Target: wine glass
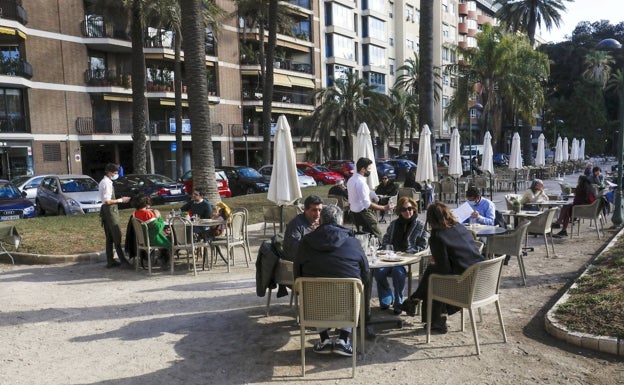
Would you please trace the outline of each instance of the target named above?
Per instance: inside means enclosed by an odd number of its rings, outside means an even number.
[[[392,244],[387,244],[385,248],[388,256],[393,256],[394,254],[394,249]]]

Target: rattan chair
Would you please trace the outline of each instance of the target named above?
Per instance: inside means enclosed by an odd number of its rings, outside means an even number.
[[[289,306],[292,307],[295,292],[293,286],[294,286],[293,263],[294,262],[282,259],[279,259],[274,271],[273,276],[273,280],[276,284],[287,285],[291,286],[292,290],[291,291],[290,302]],[[266,310],[266,316],[269,317],[269,312],[273,288],[269,287],[267,299]]]
[[[464,309],[468,309],[477,353],[480,356],[480,348],[476,325],[474,310],[478,310],[480,321],[482,321],[480,308],[491,303],[495,304],[504,342],[507,341],[499,299],[500,280],[504,257],[501,257],[473,264],[462,275],[450,275],[430,274],[427,301],[427,310],[432,308],[433,300],[462,308],[461,315],[461,321],[462,331],[464,331]],[[427,335],[426,342],[430,343],[431,333],[431,310],[427,314]]]
[[[596,199],[593,203],[584,205],[576,205],[572,206],[571,219],[571,226],[570,237],[572,237],[574,232],[575,220],[573,219],[590,219],[590,227],[593,220],[599,240],[601,237],[600,229],[604,232],[604,225],[606,222],[602,209],[602,199]],[[580,236],[580,220],[577,224],[577,236]]]
[[[330,197],[326,198],[322,198],[323,200],[323,204],[326,205],[338,205],[338,199],[333,197]]]
[[[136,249],[135,266],[135,270],[138,270],[139,266],[141,263],[141,253],[145,252],[147,256],[148,274],[151,275],[152,259],[152,252],[160,249],[160,247],[150,246],[148,225],[133,216],[132,215],[131,222],[134,230],[136,241]]]
[[[335,328],[353,327],[352,346],[354,352],[352,359],[352,377],[355,377],[356,355],[358,341],[356,329],[360,322],[360,333],[361,351],[364,352],[365,339],[364,338],[365,324],[363,283],[357,278],[334,278],[300,277],[295,282],[295,289],[299,297],[299,318],[301,342],[301,352],[302,376],[305,376],[305,359],[306,327]]]
[[[191,221],[181,217],[174,217],[170,219],[171,249],[171,259],[170,263],[171,273],[174,274],[174,257],[180,257],[181,252],[186,256],[188,268],[191,269],[191,262],[194,275],[197,276],[196,261],[196,244],[193,237],[193,224]]]
[[[280,221],[280,206],[262,206],[263,213],[264,227],[264,236],[266,236],[266,230],[269,224],[272,224],[273,230],[274,235],[276,235],[276,225],[278,225]]]
[[[552,248],[553,255],[555,255],[554,241],[552,235],[552,229],[551,227],[554,216],[558,209],[556,208],[550,208],[539,215],[531,219],[530,223],[527,229],[527,234],[525,237],[525,249],[527,249],[528,239],[528,235],[542,235],[545,243],[547,258],[549,257],[549,253],[547,235],[550,235],[550,240]]]
[[[486,246],[486,257],[491,258],[495,255],[503,255],[516,256],[518,260],[521,275],[524,287],[526,284],[526,271],[523,258],[526,253],[523,249],[523,245],[530,222],[526,221],[520,223],[511,233],[491,236],[493,237],[488,238]]]
[[[247,217],[246,210],[242,211],[235,211],[231,214],[226,223],[226,235],[223,237],[219,237],[211,242],[211,270],[213,267],[217,258],[217,248],[223,247],[225,248],[227,263],[227,271],[230,272],[230,265],[234,266],[234,249],[237,245],[243,248],[245,261],[248,267],[251,260],[251,254],[249,249],[247,229]]]

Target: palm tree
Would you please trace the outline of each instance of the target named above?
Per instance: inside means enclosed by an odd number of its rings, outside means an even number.
[[[537,26],[541,27],[543,23],[547,31],[551,30],[553,26],[560,27],[561,17],[561,12],[567,11],[563,1],[573,2],[575,0],[495,0],[493,4],[501,6],[496,13],[495,17],[508,27],[510,31],[515,32],[520,31],[526,33],[529,38],[531,47],[535,47],[535,35]]]
[[[585,71],[582,73],[584,78],[600,83],[603,88],[606,87],[608,80],[611,75],[611,71],[615,61],[609,53],[601,50],[593,50],[586,54],[584,58],[584,63],[586,67]]]
[[[394,134],[396,142],[397,131],[399,135],[399,149],[403,149],[405,142],[405,135],[407,131],[409,133],[410,151],[413,151],[412,147],[414,131],[417,126],[416,122],[418,113],[418,96],[408,93],[402,87],[397,87],[395,82],[395,87],[390,89],[390,96],[392,103],[390,110],[390,118],[391,116],[389,131]]]
[[[404,64],[397,69],[397,72],[401,74],[396,79],[394,87],[403,89],[406,92],[411,96],[410,101],[416,105],[414,107],[417,112],[420,98],[419,91],[419,80],[420,62],[417,53],[414,53],[414,57],[406,60]],[[409,128],[409,140],[410,152],[414,152],[414,135],[419,126],[418,121],[418,112],[416,115],[412,115]],[[403,140],[401,140],[400,152],[403,150]]]
[[[319,139],[322,149],[321,156],[326,156],[331,142],[332,132],[339,144],[338,156],[350,158],[352,153],[352,139],[361,123],[366,122],[373,133],[375,132],[382,135],[386,132],[386,124],[389,120],[389,112],[390,100],[386,95],[376,92],[374,86],[367,85],[366,80],[357,77],[354,73],[347,72],[345,78],[335,79],[333,86],[314,91],[314,97],[317,102],[317,107],[310,119],[312,123],[312,139]]]
[[[418,82],[419,84],[419,104],[418,123],[421,127],[427,124],[430,128],[432,134],[431,139],[431,149],[432,159],[435,159],[436,145],[436,139],[434,125],[434,84],[433,45],[433,32],[434,6],[433,1],[421,1],[420,5],[419,32],[419,43],[420,61]],[[434,161],[434,174],[437,175],[437,165]]]
[[[182,17],[182,33],[184,44],[186,75],[194,81],[188,84],[187,88],[189,108],[189,115],[192,127],[192,161],[194,186],[205,191],[209,201],[216,202],[220,200],[215,181],[215,171],[207,83],[207,73],[205,59],[205,26],[202,15],[202,0],[180,0],[180,6]]]

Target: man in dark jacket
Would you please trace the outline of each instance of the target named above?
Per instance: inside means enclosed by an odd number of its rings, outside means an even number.
[[[299,246],[294,262],[294,278],[305,277],[354,278],[360,278],[366,288],[369,283],[369,265],[364,251],[359,242],[354,236],[352,231],[342,226],[343,213],[341,209],[333,204],[323,207],[320,217],[320,226],[314,231],[304,236]],[[330,339],[328,329],[319,330],[321,341],[314,346],[314,351],[321,354],[334,353],[345,356],[352,356],[352,349],[349,336],[351,332],[351,328],[340,329],[339,339],[334,340]]]

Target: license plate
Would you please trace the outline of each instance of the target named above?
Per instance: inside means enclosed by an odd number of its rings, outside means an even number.
[[[98,212],[101,210],[98,208],[89,208],[91,209],[87,209],[83,210],[87,213]]]
[[[171,189],[170,192],[171,195],[177,195],[181,194],[181,190],[179,189]]]
[[[11,215],[9,216],[0,216],[0,220],[2,221],[7,220],[16,220],[20,219],[20,216],[18,215]]]

